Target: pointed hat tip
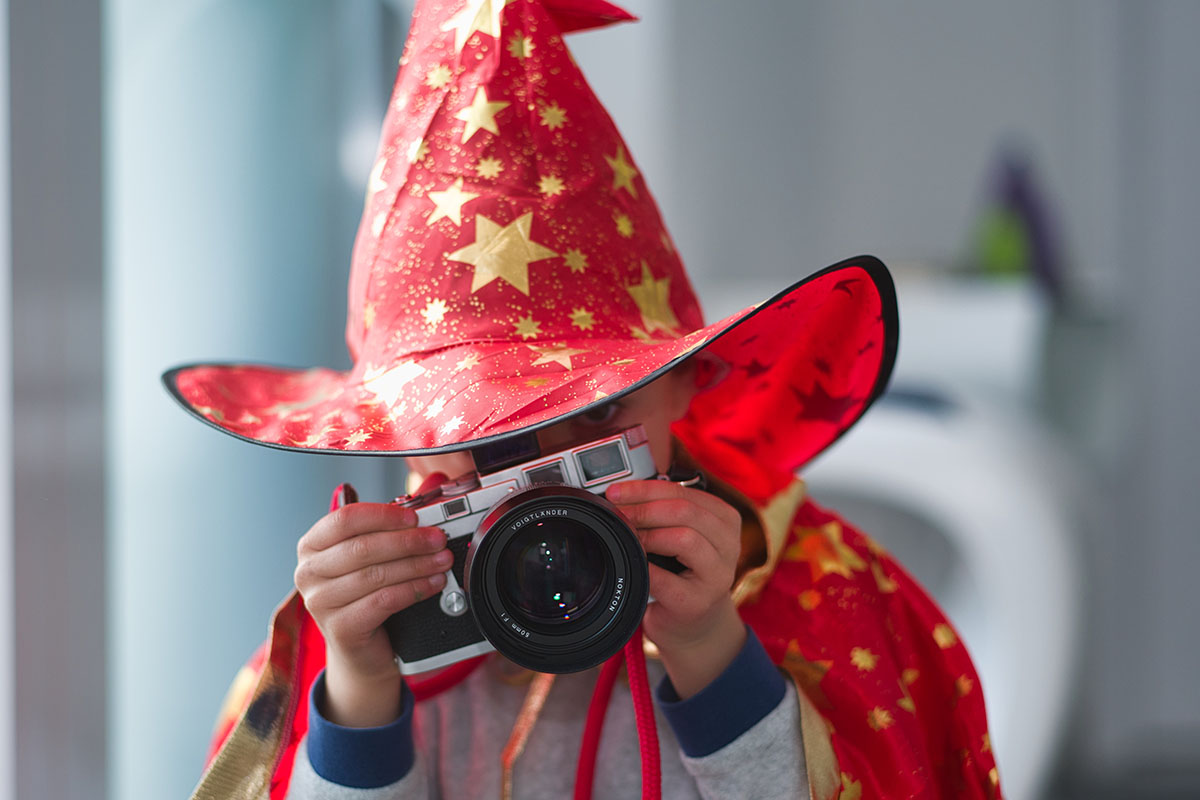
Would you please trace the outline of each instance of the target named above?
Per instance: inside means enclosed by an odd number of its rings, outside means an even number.
[[[622,22],[637,21],[637,17],[625,10],[604,0],[542,0],[544,7],[557,24],[563,33],[594,29]]]

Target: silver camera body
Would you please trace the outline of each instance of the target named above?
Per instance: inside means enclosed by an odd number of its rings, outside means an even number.
[[[656,471],[645,431],[640,425],[543,456],[532,433],[472,450],[478,471],[420,495],[396,499],[398,503],[416,509],[419,525],[440,527],[446,534],[454,559],[441,592],[391,616],[385,624],[401,673],[414,675],[496,650],[519,664],[544,672],[573,672],[599,664],[621,648],[639,624],[648,596],[647,561],[638,539],[620,512],[602,496],[607,486],[617,481],[654,478]]]

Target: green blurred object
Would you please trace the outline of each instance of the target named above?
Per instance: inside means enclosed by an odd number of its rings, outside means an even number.
[[[966,266],[970,272],[995,279],[1011,280],[1017,278],[1032,280],[1056,308],[1065,302],[1067,265],[1063,257],[1059,233],[1031,158],[1025,148],[1008,145],[1002,147],[991,169],[984,199],[983,209],[972,233]]]
[[[1007,208],[992,208],[985,211],[978,225],[973,249],[975,253],[975,265],[979,272],[987,275],[1009,277],[1029,274],[1031,270],[1031,246],[1026,228],[1022,219],[1014,210]]]

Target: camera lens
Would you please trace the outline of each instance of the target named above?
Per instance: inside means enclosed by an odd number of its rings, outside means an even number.
[[[498,586],[506,605],[517,611],[532,624],[561,625],[591,610],[599,599],[609,568],[607,555],[600,539],[592,529],[576,520],[562,518],[539,522],[525,527],[511,538],[499,556],[498,567],[505,580]]]
[[[542,672],[574,672],[595,666],[619,651],[633,634],[645,609],[648,595],[648,565],[640,541],[616,508],[603,498],[578,487],[543,484],[515,492],[491,509],[481,521],[466,556],[465,583],[475,624],[496,650],[519,665]]]

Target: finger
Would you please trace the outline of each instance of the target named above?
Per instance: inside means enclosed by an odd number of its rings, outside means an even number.
[[[423,527],[403,530],[381,530],[357,535],[314,553],[307,553],[299,559],[298,569],[316,578],[333,578],[349,574],[364,568],[406,558],[433,554],[446,548],[447,536],[439,528]]]
[[[405,558],[383,563],[373,564],[336,578],[311,581],[300,575],[297,586],[310,609],[337,609],[348,605],[380,589],[444,572],[450,568],[453,562],[453,554],[444,549],[436,554]]]
[[[740,524],[734,525],[691,501],[688,496],[629,505],[618,506],[634,527],[640,530],[683,527],[690,528],[704,536],[725,559],[736,560],[741,549]]]
[[[727,522],[740,524],[740,515],[737,510],[720,498],[710,492],[682,486],[675,482],[667,480],[642,480],[621,482],[610,485],[606,491],[606,497],[617,505],[642,503],[661,500],[685,499],[707,510],[715,516]]]
[[[394,504],[366,503],[353,503],[342,507],[324,516],[302,537],[298,546],[299,551],[318,552],[354,536],[372,531],[387,530],[399,530],[414,527],[418,520],[414,510]]]
[[[323,631],[328,636],[340,642],[355,641],[370,635],[383,624],[388,617],[432,596],[441,590],[445,583],[445,573],[438,573],[434,575],[384,587],[373,592],[325,616]]]
[[[658,527],[689,526],[698,528],[721,529],[728,527],[723,521],[707,509],[696,504],[688,498],[674,497],[671,498],[619,505],[620,509],[636,527],[646,529]]]
[[[691,571],[705,578],[713,575],[723,567],[723,560],[719,551],[708,539],[693,529],[684,527],[646,529],[639,531],[639,537],[646,552],[675,558]]]
[[[701,610],[705,601],[705,595],[695,591],[695,578],[689,577],[690,573],[678,575],[655,565],[651,565],[649,579],[649,593],[655,603],[674,617],[687,617]]]

